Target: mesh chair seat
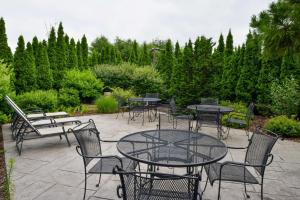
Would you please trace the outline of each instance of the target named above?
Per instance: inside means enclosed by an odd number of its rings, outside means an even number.
[[[88,173],[95,174],[100,174],[98,173],[107,174],[112,174],[112,169],[117,165],[121,166],[120,160],[116,158],[108,157],[110,158],[101,158],[88,172]],[[121,158],[123,164],[123,168],[127,170],[128,171],[133,171],[135,168],[137,164],[133,161],[124,157]]]
[[[221,179],[225,181],[244,182],[253,184],[257,184],[259,183],[255,177],[250,173],[248,169],[243,166],[229,165],[225,165],[222,169],[222,174]],[[205,166],[205,169],[209,179],[209,180],[212,185],[214,181],[219,180],[220,171],[221,163],[214,163],[209,166]],[[244,169],[245,171],[245,181],[244,178]]]
[[[233,118],[229,118],[227,121],[227,122],[235,124],[246,125],[247,125],[247,122],[245,120]]]
[[[192,194],[190,193],[175,191],[170,190],[154,189],[148,190],[144,188],[143,187],[140,191],[140,199],[155,200],[171,200],[169,199],[176,200],[178,199],[183,200],[189,200],[193,199]],[[149,195],[150,194],[152,195]]]
[[[174,118],[179,119],[184,119],[188,120],[192,118],[191,117],[190,115],[175,115]]]

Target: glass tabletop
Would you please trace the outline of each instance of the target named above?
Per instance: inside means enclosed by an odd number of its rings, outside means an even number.
[[[234,109],[227,107],[216,105],[209,105],[200,104],[196,105],[190,105],[186,107],[189,109],[202,111],[206,112],[204,111],[213,111],[220,110],[221,113],[228,113],[233,111]]]
[[[202,133],[180,130],[148,130],[127,135],[119,140],[117,147],[118,150],[121,154],[130,159],[140,162],[153,165],[171,167],[183,167],[200,166],[215,162],[225,157],[227,153],[227,147],[223,142],[211,136]]]

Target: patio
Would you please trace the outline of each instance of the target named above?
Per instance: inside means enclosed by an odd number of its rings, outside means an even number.
[[[19,157],[15,147],[15,143],[11,138],[11,133],[8,123],[2,127],[3,130],[6,160],[14,158],[16,162],[13,170],[12,177],[14,186],[13,199],[20,200],[34,199],[38,200],[83,199],[84,178],[83,163],[81,157],[76,153],[75,148],[76,142],[74,136],[70,134],[69,137],[72,146],[68,147],[65,140],[54,137],[32,140],[24,142],[22,155]],[[273,149],[274,159],[273,163],[267,168],[265,177],[264,188],[264,198],[270,200],[293,200],[300,199],[300,147],[299,143],[287,140],[283,141],[279,140]],[[116,114],[97,115],[78,117],[83,123],[89,119],[94,120],[103,139],[118,139],[127,134],[143,130],[156,129],[157,122],[145,122],[143,127],[140,120],[127,122],[128,113],[125,113],[123,117],[116,118]],[[116,192],[116,187],[119,183],[119,176],[103,175],[101,183],[99,188],[95,187],[99,176],[93,175],[88,178],[88,187],[87,196],[94,196],[95,199],[118,199]],[[243,185],[222,182],[222,188],[221,193],[222,199],[230,200],[235,199],[245,199],[243,191]],[[232,146],[247,146],[247,140],[244,131],[232,129],[231,136],[224,142]],[[243,161],[245,152],[240,150],[229,150],[225,160]],[[212,188],[209,184],[204,194],[204,199],[210,200],[217,199],[217,183]],[[103,143],[103,155],[119,154],[114,145]],[[251,199],[259,199],[260,186],[250,185],[246,188],[248,188]],[[215,136],[215,129],[206,128],[202,132]],[[206,179],[205,174],[203,177],[202,186]]]

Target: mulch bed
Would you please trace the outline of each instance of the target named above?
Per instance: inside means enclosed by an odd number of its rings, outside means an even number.
[[[0,125],[0,199],[5,199],[4,187],[3,187],[5,179],[6,173],[5,155],[4,150],[4,146],[3,137],[2,128]]]

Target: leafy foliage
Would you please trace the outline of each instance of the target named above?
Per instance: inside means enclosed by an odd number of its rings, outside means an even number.
[[[292,77],[290,78],[286,78],[281,82],[276,82],[276,81],[271,85],[271,89],[272,105],[275,113],[282,115],[286,114],[286,115],[290,116],[297,113],[299,105],[300,94],[299,91],[299,86],[296,80]]]
[[[53,83],[53,78],[48,57],[46,46],[44,43],[40,43],[38,49],[38,54],[39,60],[38,60],[36,68],[37,68],[37,84],[39,88],[39,89],[46,90],[52,89]],[[16,82],[18,82],[17,80]]]
[[[118,104],[116,100],[113,96],[100,96],[96,101],[97,111],[100,113],[114,113],[118,111]]]
[[[0,50],[1,48],[0,55],[0,59],[4,62],[8,64],[11,64],[13,60],[13,56],[10,47],[8,45],[6,31],[5,26],[5,22],[3,18],[1,16],[0,21]]]
[[[59,90],[58,97],[58,104],[61,105],[68,107],[75,107],[80,105],[80,103],[79,92],[77,90],[70,88],[63,88]]]
[[[102,90],[103,84],[100,80],[97,80],[96,76],[90,71],[89,70],[81,71],[73,69],[66,72],[64,78],[62,82],[62,87],[65,88],[71,88],[76,90],[79,92],[79,96],[82,102],[90,102],[96,98],[99,95]]]
[[[21,109],[24,110],[41,109],[46,112],[47,111],[54,111],[57,109],[58,103],[58,96],[56,91],[54,90],[47,90],[45,91],[41,90],[37,90],[35,91],[27,92],[20,95],[16,96],[16,102]]]
[[[299,137],[300,135],[300,122],[289,118],[285,116],[279,116],[269,119],[265,125],[265,128],[277,134],[287,137]]]
[[[121,97],[125,99],[126,101],[130,98],[136,97],[136,96],[133,90],[129,89],[126,90],[119,87],[115,87],[117,88],[113,88],[113,93],[112,93],[114,97]]]

